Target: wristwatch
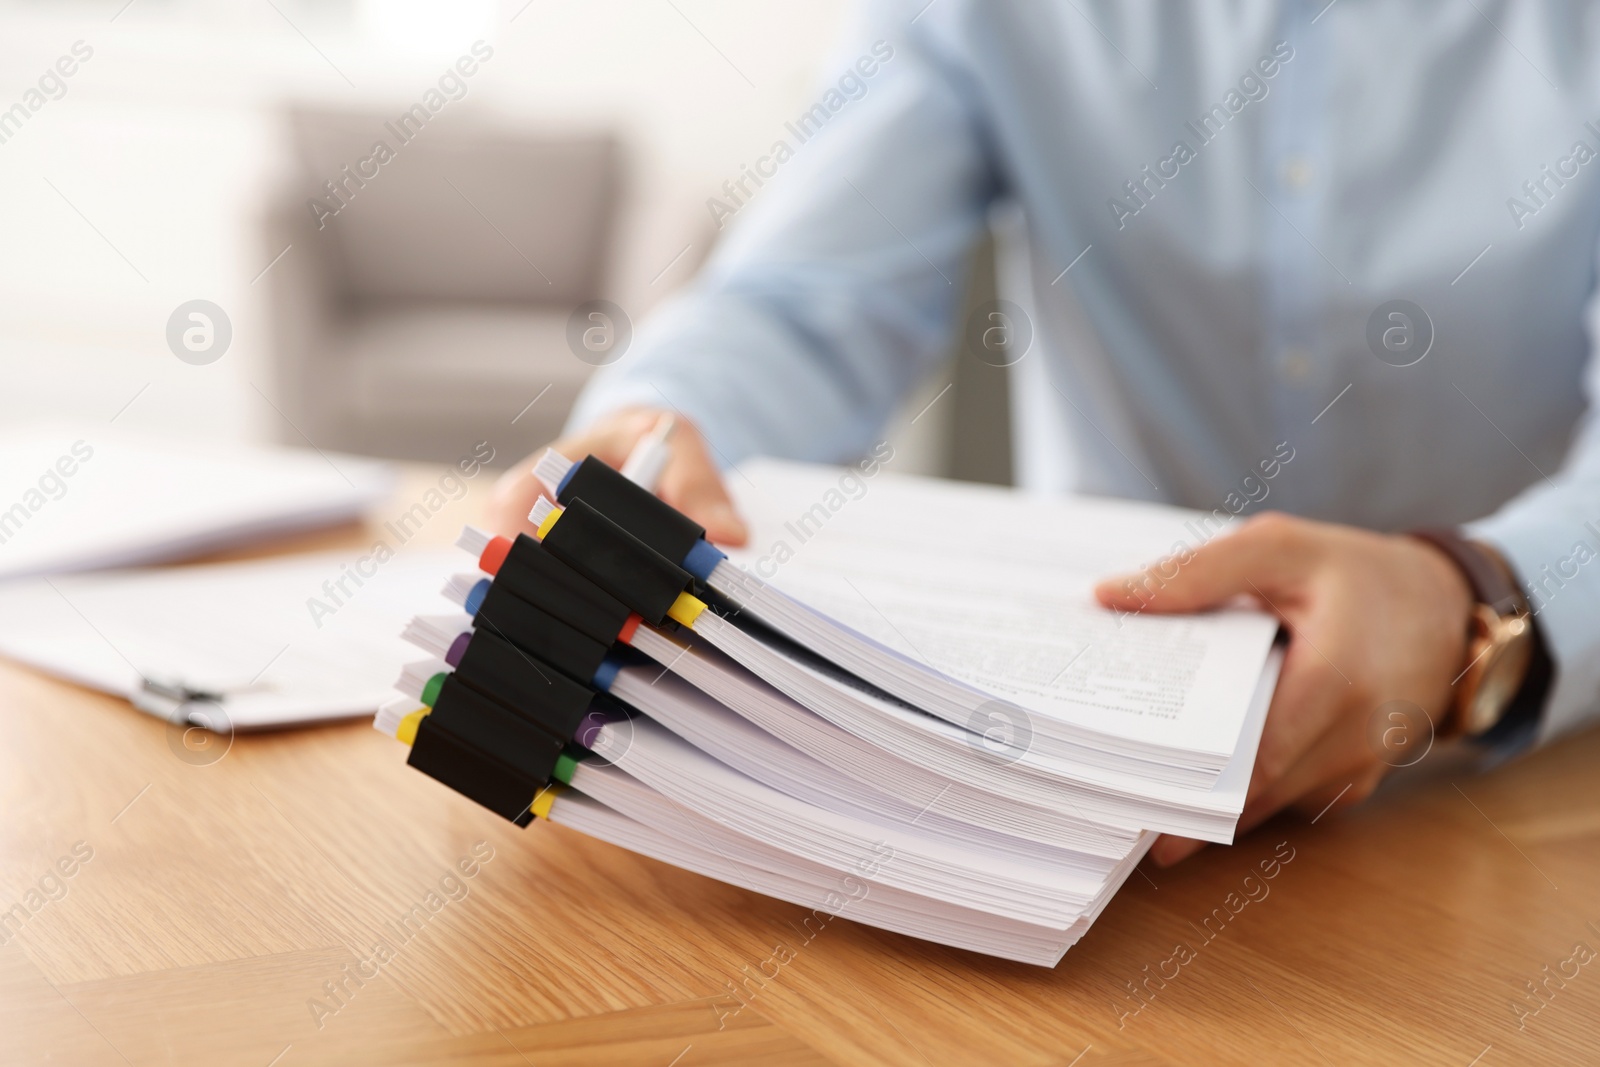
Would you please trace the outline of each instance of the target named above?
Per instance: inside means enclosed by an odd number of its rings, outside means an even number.
[[[1464,538],[1455,530],[1425,527],[1410,534],[1442,551],[1456,564],[1468,582],[1477,601],[1469,620],[1466,664],[1452,684],[1452,701],[1439,736],[1446,738],[1464,736],[1476,738],[1494,729],[1506,717],[1527,681],[1536,643],[1533,621],[1528,602],[1519,589],[1509,567],[1493,548]]]

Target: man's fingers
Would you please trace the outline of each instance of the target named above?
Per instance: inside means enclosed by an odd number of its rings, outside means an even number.
[[[591,453],[610,466],[620,469],[636,444],[654,428],[664,413],[660,409],[644,408],[624,409],[600,421],[581,433],[554,442],[550,447],[571,459],[579,461]]]
[[[1161,835],[1149,852],[1150,859],[1159,866],[1164,867],[1171,866],[1193,855],[1205,847],[1207,842],[1170,835]]]
[[[1380,765],[1375,768],[1351,759],[1345,752],[1324,757],[1321,753],[1311,755],[1282,780],[1281,791],[1274,788],[1244,808],[1236,828],[1236,838],[1251,831],[1289,805],[1315,821],[1330,810],[1348,808],[1368,798],[1381,782],[1388,767]],[[1206,842],[1170,835],[1161,835],[1148,855],[1160,867],[1171,866],[1197,853],[1206,846]],[[1308,781],[1325,783],[1309,789],[1303,784]]]
[[[1306,753],[1315,747],[1339,720],[1341,705],[1352,697],[1350,685],[1321,650],[1299,635],[1292,635],[1278,683],[1273,695],[1256,755],[1255,765],[1246,800],[1247,806],[1276,784],[1302,761]]]
[[[721,544],[742,545],[748,536],[744,522],[736,514],[702,436],[692,424],[679,415],[667,443],[669,456],[656,491],[667,502],[706,528],[708,539]],[[574,460],[590,454],[619,469],[640,439],[653,430],[664,412],[654,409],[633,409],[604,420],[587,432],[552,446]]]
[[[669,503],[706,528],[708,539],[719,544],[743,545],[748,537],[746,526],[734,510],[719,473],[701,437],[693,427],[680,423],[671,440],[671,457],[662,475],[660,494]]]
[[[1215,607],[1241,594],[1274,596],[1280,582],[1302,571],[1307,542],[1302,521],[1271,512],[1250,520],[1235,533],[1219,537],[1194,550],[1171,555],[1137,573],[1110,578],[1096,585],[1095,595],[1103,605],[1123,611],[1186,612]]]
[[[1322,815],[1347,808],[1360,803],[1372,795],[1381,784],[1390,768],[1386,765],[1381,764],[1374,768],[1369,768],[1304,795],[1292,805],[1297,811],[1313,820],[1319,820]]]
[[[1311,797],[1327,795],[1329,799],[1345,786],[1362,785],[1362,797],[1369,791],[1368,782],[1375,786],[1374,767],[1375,757],[1362,730],[1353,729],[1347,717],[1333,725],[1282,775],[1270,782],[1247,803],[1240,820],[1241,831],[1252,827],[1283,808],[1298,802],[1309,802]]]
[[[611,466],[620,468],[633,448],[657,423],[664,412],[655,409],[634,408],[616,412],[582,432],[557,441],[549,446],[570,459],[579,460],[591,454]],[[496,483],[488,508],[488,520],[494,531],[508,535],[534,532],[526,516],[540,495],[554,496],[554,487],[547,487],[533,473],[534,464],[544,448],[507,470]],[[681,426],[674,436],[674,447],[680,434],[683,438],[698,437],[692,431],[681,433],[686,428]]]
[[[486,521],[494,532],[508,536],[534,532],[526,517],[536,499],[544,490],[543,484],[533,475],[532,458],[505,471],[496,482],[487,508]]]
[[[1363,738],[1353,734],[1341,720],[1314,713],[1307,716],[1277,714],[1277,735],[1273,737],[1274,718],[1270,715],[1242,812],[1236,826],[1236,837],[1245,834],[1293,802],[1318,793],[1318,787],[1335,780],[1340,786],[1360,779],[1362,798],[1371,790],[1367,782],[1371,760]],[[1170,866],[1196,853],[1205,843],[1164,834],[1151,849],[1151,859],[1160,866]],[[1276,714],[1280,699],[1302,700],[1309,680],[1296,678],[1286,669],[1285,686],[1273,702]],[[1324,723],[1320,734],[1310,734],[1313,723]]]
[[[1260,783],[1265,787],[1253,800],[1247,801],[1236,827],[1236,838],[1249,832],[1289,805],[1315,819],[1332,806],[1347,807],[1367,798],[1380,782],[1387,768],[1381,765],[1374,769],[1360,745],[1352,746],[1347,740],[1339,741],[1330,736],[1307,753],[1289,772],[1272,782]],[[1167,867],[1186,859],[1202,849],[1205,842],[1164,834],[1152,848],[1149,855],[1158,866]],[[1257,781],[1252,781],[1252,791],[1257,790]]]

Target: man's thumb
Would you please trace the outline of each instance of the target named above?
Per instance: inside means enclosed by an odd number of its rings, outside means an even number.
[[[1265,585],[1274,584],[1274,577],[1282,572],[1292,545],[1286,543],[1292,531],[1284,529],[1294,521],[1271,513],[1253,520],[1234,533],[1220,537],[1193,550],[1184,547],[1138,572],[1109,578],[1097,584],[1093,593],[1102,605],[1122,611],[1191,612],[1218,606],[1242,594],[1261,596]]]

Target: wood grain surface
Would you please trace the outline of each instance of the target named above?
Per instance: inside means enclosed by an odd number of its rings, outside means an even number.
[[[0,747],[0,914],[0,1062],[7,1064],[189,1064],[294,1067],[313,1064],[635,1065],[1010,1064],[1435,1064],[1452,1067],[1600,1062],[1600,737],[1593,731],[1486,774],[1442,750],[1388,784],[1372,802],[1316,820],[1286,815],[1229,848],[1211,848],[1178,868],[1137,873],[1088,935],[1053,971],[997,961],[837,921],[807,943],[796,927],[801,909],[695,876],[540,822],[521,832],[405,766],[405,749],[362,722],[235,737],[223,758],[201,765],[178,758],[167,726],[116,700],[0,662],[5,737]],[[367,546],[372,534],[354,525],[240,554]],[[432,519],[420,541],[447,542],[488,488],[476,483],[470,497]],[[437,472],[415,469],[372,526],[402,509]],[[1271,880],[1244,881],[1263,861],[1288,855]],[[794,953],[773,975],[769,960],[778,945]]]

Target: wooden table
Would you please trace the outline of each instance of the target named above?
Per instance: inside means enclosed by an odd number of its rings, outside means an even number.
[[[405,750],[363,722],[235,738],[223,759],[203,765],[177,758],[166,726],[118,701],[0,663],[5,739],[0,748],[0,909],[22,902],[26,917],[0,930],[0,1063],[89,1065],[556,1064],[1040,1064],[1528,1064],[1600,1062],[1600,959],[1578,964],[1574,946],[1600,947],[1600,732],[1577,738],[1486,775],[1431,757],[1363,807],[1316,821],[1286,815],[1231,848],[1214,848],[1176,869],[1135,875],[1089,934],[1054,971],[1001,962],[841,922],[831,923],[731,1018],[729,989],[782,945],[795,947],[800,909],[670,868],[540,822],[521,832],[405,766]],[[1207,944],[1194,931],[1283,842],[1294,858]],[[370,545],[372,533],[355,526],[273,547],[274,551]],[[482,497],[486,485],[429,524],[424,539],[445,542]],[[422,471],[373,522],[393,515],[418,492]],[[381,966],[363,964],[380,938],[396,946]],[[1187,965],[1169,963],[1178,940],[1200,947]],[[423,914],[403,941],[395,925],[418,904]],[[1576,977],[1550,979],[1539,1002],[1523,988],[1561,971]],[[1126,992],[1155,971],[1141,1007]]]

